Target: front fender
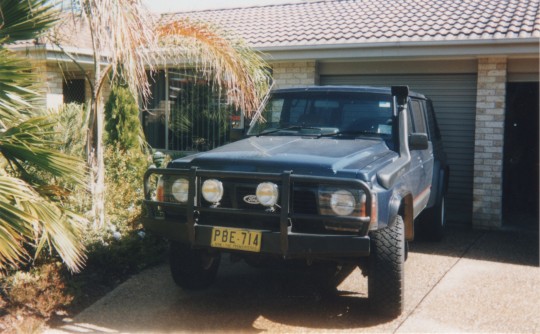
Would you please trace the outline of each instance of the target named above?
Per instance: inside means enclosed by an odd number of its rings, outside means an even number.
[[[405,228],[405,239],[408,241],[412,241],[414,238],[414,227],[413,204],[413,195],[409,192],[401,191],[397,191],[393,193],[390,199],[387,210],[388,214],[388,227],[392,227],[398,215],[402,216],[404,222]]]

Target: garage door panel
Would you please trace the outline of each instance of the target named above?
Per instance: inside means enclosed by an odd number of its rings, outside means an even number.
[[[477,81],[476,74],[432,74],[430,75],[367,75],[335,76],[327,75],[321,77],[321,85],[362,85],[377,86],[408,85],[411,90],[421,93],[432,99],[443,139],[443,145],[447,154],[451,170],[450,175],[448,197],[448,218],[453,221],[470,224],[472,217],[472,195],[474,152],[475,113],[476,105],[476,93]]]

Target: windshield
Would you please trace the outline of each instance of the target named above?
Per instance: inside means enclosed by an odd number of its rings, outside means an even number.
[[[273,93],[259,117],[255,119],[247,135],[303,135],[307,134],[325,136],[358,136],[362,135],[377,136],[389,140],[392,136],[392,104],[390,95],[374,93],[330,92],[311,91],[313,92],[295,92]]]

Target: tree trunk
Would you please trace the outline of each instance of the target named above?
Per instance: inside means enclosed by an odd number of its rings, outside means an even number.
[[[103,145],[104,117],[104,108],[101,90],[102,82],[105,78],[101,76],[101,68],[99,64],[95,64],[94,83],[92,91],[92,99],[89,123],[89,132],[87,144],[88,160],[88,164],[90,171],[90,188],[92,200],[92,210],[94,221],[94,228],[99,229],[105,227],[105,209],[104,205],[105,199],[105,173]]]
[[[102,141],[104,127],[103,122],[103,106],[101,94],[98,94],[97,100],[95,106],[95,119],[93,144],[91,149],[92,155],[89,159],[89,166],[91,170],[91,180],[92,210],[94,217],[94,227],[97,229],[101,228],[105,226],[105,209],[104,205],[105,199],[105,177],[104,154],[103,139]]]

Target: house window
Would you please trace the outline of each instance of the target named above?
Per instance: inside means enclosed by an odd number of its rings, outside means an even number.
[[[82,104],[85,103],[85,79],[68,79],[63,82],[63,89],[64,103],[78,103]]]
[[[241,130],[231,130],[234,126],[241,127],[243,117],[228,103],[223,90],[218,86],[207,80],[193,71],[180,69],[169,69],[156,72],[151,79],[152,96],[141,116],[144,130],[148,142],[154,148],[176,151],[204,151],[220,146],[231,141],[231,132]]]

